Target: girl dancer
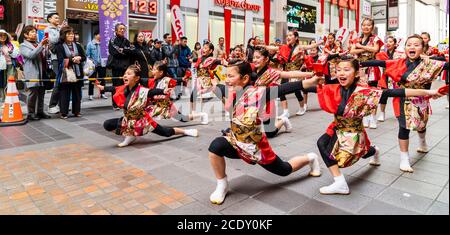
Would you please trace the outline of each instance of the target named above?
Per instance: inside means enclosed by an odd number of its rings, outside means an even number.
[[[388,36],[386,43],[386,51],[381,52],[376,55],[376,59],[379,60],[396,60],[405,57],[405,53],[401,52],[397,50],[397,40],[396,38],[392,36]],[[380,100],[380,108],[381,112],[378,118],[378,121],[383,122],[386,120],[385,112],[387,103],[387,98],[389,97],[384,97],[384,99]],[[379,82],[379,86],[380,88],[385,89],[389,88],[389,78],[384,72]]]
[[[226,166],[224,157],[235,159],[242,159],[250,164],[258,164],[267,170],[275,174],[282,176],[286,176],[296,171],[309,164],[311,168],[310,176],[320,176],[321,174],[317,155],[313,153],[303,156],[299,156],[292,159],[288,162],[284,162],[281,158],[277,156],[271,148],[266,136],[261,130],[261,124],[263,121],[259,114],[263,109],[265,104],[272,99],[306,88],[310,87],[315,85],[318,79],[312,79],[290,83],[286,83],[279,86],[271,87],[260,87],[251,85],[251,77],[252,69],[250,63],[239,61],[230,63],[227,72],[227,77],[226,82],[229,87],[234,93],[232,102],[225,105],[225,107],[233,111],[230,131],[225,133],[223,137],[216,138],[211,144],[209,148],[209,158],[217,179],[217,187],[210,197],[211,202],[215,204],[223,204],[228,190],[228,184],[226,172],[225,170]],[[225,94],[225,85],[218,85],[217,88],[220,93]]]
[[[113,98],[117,105],[124,110],[124,117],[121,118],[111,119],[104,122],[104,128],[108,131],[114,131],[116,134],[125,136],[125,140],[117,146],[121,147],[125,147],[131,144],[137,140],[137,137],[143,136],[150,132],[152,132],[161,136],[170,137],[174,135],[184,135],[196,137],[198,136],[198,131],[194,129],[190,130],[185,130],[177,128],[170,128],[164,127],[155,122],[151,117],[151,98],[158,96],[164,96],[171,92],[158,89],[150,90],[140,85],[140,68],[135,65],[131,65],[126,71],[123,80],[125,85],[118,87],[105,87],[97,84],[98,89],[108,92],[115,92]]]
[[[401,88],[422,89],[430,89],[432,81],[436,80],[443,69],[448,69],[448,63],[428,59],[422,60],[421,56],[424,52],[424,40],[418,35],[413,35],[407,39],[405,48],[406,58],[396,60],[380,61],[370,61],[362,63],[362,66],[377,66],[386,68],[385,74],[392,78]],[[409,137],[410,131],[418,131],[420,139],[420,147],[416,150],[421,153],[428,153],[428,146],[426,142],[426,128],[431,110],[429,100],[422,97],[410,98],[398,97],[394,99],[394,108],[395,114],[398,119],[400,130],[398,135],[401,154],[400,170],[407,172],[413,172],[409,160]]]
[[[187,115],[189,116],[184,115],[177,110],[174,104],[169,95],[168,95],[161,99],[157,99],[153,100],[153,108],[151,114],[152,118],[159,119],[168,119],[173,118],[182,122],[187,122],[192,121],[196,118],[201,118],[201,122],[204,126],[208,124],[208,114],[204,113],[193,114]],[[167,65],[161,62],[156,62],[154,66],[152,71],[154,78],[148,80],[148,89],[159,89],[166,90],[173,89],[177,86],[177,81],[167,76],[168,74],[168,69]]]
[[[265,49],[261,48],[257,48],[254,52],[253,63],[257,74],[254,74],[255,86],[268,87],[279,86],[282,79],[300,79],[312,76],[312,73],[306,73],[298,71],[286,72],[281,71],[274,69],[270,67],[270,56],[269,52]],[[274,100],[271,100],[266,106],[265,112],[262,118],[264,125],[264,131],[268,138],[272,138],[276,137],[281,127],[285,126],[287,132],[292,131],[292,125],[288,118],[282,115],[278,121],[276,115],[276,104]]]
[[[373,34],[374,26],[374,20],[368,18],[364,18],[362,22],[362,31],[363,33],[360,38],[358,38],[357,42],[352,45],[350,52],[353,55],[361,62],[373,60],[384,44],[382,40],[378,36]],[[381,70],[377,67],[373,67],[375,68],[362,69],[360,82],[364,85],[368,85],[371,87],[378,87],[378,82],[381,77]],[[363,121],[365,128],[370,127],[372,130],[377,128],[376,110],[374,110],[372,114]]]
[[[299,36],[298,32],[290,31],[287,35],[287,44],[279,47],[269,46],[264,46],[268,50],[273,50],[278,52],[279,60],[283,66],[284,71],[297,71],[301,69],[303,65],[304,61],[304,57],[306,54],[304,50],[310,49],[319,46],[315,43],[306,46],[304,45],[300,45]],[[304,103],[304,99],[300,90],[295,92],[300,108],[296,115],[301,116],[305,114],[307,109]],[[280,97],[283,110],[282,116],[289,118],[288,102],[285,95]],[[284,79],[281,83],[286,83],[290,81],[285,79]]]
[[[325,111],[335,115],[335,120],[329,127],[326,133],[317,142],[320,152],[324,161],[334,178],[335,182],[329,186],[320,189],[320,194],[339,194],[348,195],[350,191],[345,179],[339,169],[352,166],[361,158],[365,158],[373,157],[370,162],[371,165],[379,166],[379,149],[371,145],[362,123],[363,117],[369,115],[375,109],[377,109],[380,98],[385,96],[394,97],[432,96],[436,98],[441,96],[437,90],[407,89],[387,89],[383,91],[379,89],[360,85],[358,85],[358,80],[359,62],[354,59],[347,61],[341,61],[337,67],[337,77],[340,84],[326,85],[318,85],[317,89],[320,106]]]

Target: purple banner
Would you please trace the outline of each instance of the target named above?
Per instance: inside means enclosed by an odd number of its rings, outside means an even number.
[[[114,31],[116,24],[121,23],[125,24],[128,29],[128,0],[98,0],[99,12],[99,19],[101,39],[101,48],[102,64],[106,66],[107,59],[109,54],[108,49],[108,44],[110,40],[114,35]]]

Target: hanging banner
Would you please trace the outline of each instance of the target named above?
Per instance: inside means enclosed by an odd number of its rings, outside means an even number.
[[[388,0],[387,2],[388,12],[387,10],[388,15],[388,19],[387,30],[390,31],[394,31],[398,29],[399,27],[399,9],[398,0]]]
[[[26,2],[27,6],[27,14],[28,18],[44,18],[44,0],[29,0]]]
[[[231,47],[231,26],[232,10],[228,8],[224,8],[224,16],[225,34],[225,50],[227,55],[228,55]]]
[[[172,27],[174,34],[175,32],[176,39],[180,39],[181,37],[185,36],[185,23],[183,15],[181,10],[179,6],[178,5],[174,5],[171,9],[172,18]]]
[[[99,23],[101,38],[101,46],[102,64],[106,64],[109,53],[108,49],[108,45],[110,40],[114,35],[115,31],[115,26],[119,23],[123,23],[128,27],[128,0],[98,0],[99,8]]]
[[[270,30],[271,12],[271,1],[269,0],[264,0],[264,17],[265,39],[265,44],[268,45],[269,45],[270,41]]]

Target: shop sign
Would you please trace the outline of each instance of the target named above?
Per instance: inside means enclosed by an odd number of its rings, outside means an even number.
[[[67,7],[71,9],[81,10],[85,11],[89,11],[98,12],[98,0],[70,0],[66,3],[68,3]]]
[[[50,14],[50,13],[54,13],[57,12],[56,5],[56,0],[44,0],[44,4],[45,8],[44,15],[46,16]]]
[[[371,2],[370,2],[366,0],[364,0],[363,5],[363,15],[366,16],[371,16]]]
[[[3,5],[0,5],[0,20],[4,20],[4,9],[5,9]]]
[[[153,38],[153,31],[149,30],[144,30],[140,32],[143,33],[145,38],[145,40],[149,41],[148,40]]]
[[[158,12],[158,1],[156,0],[129,0],[129,8],[130,14],[134,14],[142,16],[142,15],[147,16],[157,16]]]
[[[352,10],[356,10],[357,8],[358,1],[356,0],[331,0],[331,4],[336,5],[343,8],[348,8]]]
[[[27,14],[28,18],[44,18],[44,0],[29,0],[25,3],[27,3]]]
[[[390,31],[394,31],[398,29],[399,27],[399,11],[398,0],[389,0],[387,1],[388,15],[388,26],[387,30]]]
[[[261,6],[256,4],[247,3],[247,1],[227,0],[215,0],[215,4],[218,5],[225,7],[229,7],[244,10],[246,10],[258,12],[261,10]]]
[[[178,39],[182,38],[181,37],[185,36],[185,28],[184,30],[185,23],[183,17],[183,15],[179,6],[178,5],[174,5],[171,10],[172,16],[172,26],[174,31],[177,38]]]

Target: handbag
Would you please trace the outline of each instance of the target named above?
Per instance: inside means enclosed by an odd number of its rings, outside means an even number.
[[[18,90],[25,90],[26,86],[25,82],[23,81],[25,78],[23,70],[18,67],[16,69],[16,86]]]
[[[73,69],[71,68],[64,68],[62,78],[62,83],[73,83],[77,82],[77,78],[75,73]]]

